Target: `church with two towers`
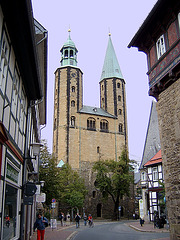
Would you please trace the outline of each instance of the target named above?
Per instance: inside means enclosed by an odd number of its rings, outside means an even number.
[[[77,55],[78,51],[72,39],[69,30],[69,35],[67,40],[61,48],[61,66],[55,72],[54,105],[53,147],[53,152],[57,158],[59,167],[65,163],[69,163],[73,169],[78,171],[81,176],[85,179],[85,183],[88,189],[84,210],[86,213],[90,213],[95,217],[106,217],[113,205],[110,199],[108,203],[103,203],[101,194],[94,185],[95,177],[92,171],[93,163],[99,160],[107,160],[112,159],[116,162],[125,146],[128,150],[127,119],[125,81],[122,75],[112,42],[110,33],[102,72],[99,83],[100,89],[100,108],[96,107],[83,105],[83,72],[77,65]]]

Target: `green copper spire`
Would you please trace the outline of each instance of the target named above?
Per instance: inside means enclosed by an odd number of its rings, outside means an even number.
[[[119,64],[116,56],[114,48],[112,42],[111,38],[111,34],[109,32],[109,37],[108,46],[106,52],[104,63],[101,76],[101,80],[105,78],[112,78],[114,77],[123,79],[123,78]]]
[[[64,44],[60,51],[61,53],[61,66],[66,66],[70,65],[73,66],[77,66],[77,53],[78,51],[74,43],[71,39],[70,33],[71,31],[70,29],[68,30],[69,34],[67,41]]]

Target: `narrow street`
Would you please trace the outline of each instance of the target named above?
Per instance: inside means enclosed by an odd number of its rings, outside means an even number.
[[[90,240],[112,240],[110,239],[117,240],[169,240],[169,232],[165,229],[154,229],[153,224],[145,224],[142,228],[138,225],[139,221],[134,222],[128,221],[115,222],[99,221],[94,221],[94,227],[92,228],[83,225],[81,221],[80,228],[76,228],[75,224],[69,226],[65,226],[61,227],[59,223],[57,226],[57,229],[51,229],[49,226],[46,230],[45,240],[57,240],[59,239],[64,240],[85,240],[83,239]],[[36,233],[35,233],[32,240],[36,240]]]

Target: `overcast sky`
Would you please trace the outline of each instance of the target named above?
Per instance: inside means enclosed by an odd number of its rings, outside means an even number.
[[[125,0],[92,0],[88,1],[82,0],[70,0],[66,1],[54,0],[32,0],[34,17],[48,30],[48,85],[47,114],[47,126],[41,131],[42,139],[47,139],[50,152],[52,151],[53,123],[54,80],[54,72],[60,65],[60,49],[66,41],[68,37],[68,29],[71,28],[71,38],[74,42],[78,50],[78,67],[83,71],[83,104],[86,105],[100,107],[100,96],[99,83],[103,65],[110,31],[112,41],[126,85],[127,116],[128,122],[128,129],[129,151],[130,159],[141,160],[143,152],[149,118],[151,103],[153,98],[148,95],[147,59],[145,53],[138,52],[137,48],[127,48],[129,43],[153,7],[157,0]]]

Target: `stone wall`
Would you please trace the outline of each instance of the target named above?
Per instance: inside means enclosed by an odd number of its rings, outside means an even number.
[[[170,224],[171,235],[171,239],[180,239],[180,79],[179,79],[171,85],[159,95],[159,100],[157,106],[159,125],[161,144],[162,154],[164,173],[165,182],[166,200],[168,212],[168,217]]]

